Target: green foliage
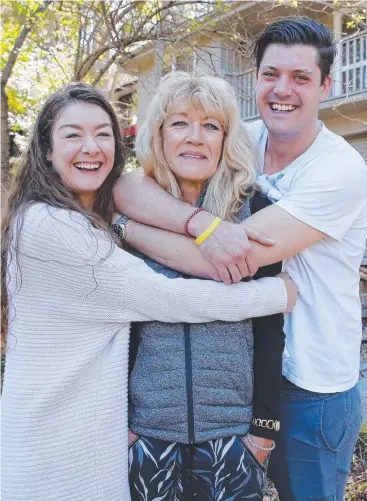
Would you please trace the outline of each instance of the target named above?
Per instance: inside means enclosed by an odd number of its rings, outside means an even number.
[[[10,111],[14,113],[21,114],[26,112],[26,108],[25,103],[26,97],[25,92],[17,92],[17,90],[11,87],[6,88],[6,92],[8,99],[8,104]]]
[[[351,20],[346,23],[346,26],[348,29],[356,26],[360,24],[366,24],[366,17],[363,13],[359,13],[353,15]]]
[[[366,477],[367,463],[367,423],[361,427],[355,448],[350,476],[347,484],[345,496],[345,500],[350,501],[365,501],[367,498],[367,481]]]
[[[25,26],[31,28],[17,55],[16,61],[6,86],[6,93],[8,98],[9,116],[9,126],[15,138],[16,144],[21,148],[29,129],[40,106],[50,92],[60,87],[72,78],[75,63],[75,54],[80,20],[77,15],[77,2],[52,2],[48,8],[34,15],[38,8],[45,3],[41,1],[17,0],[3,0],[2,5],[1,50],[1,69],[4,69],[14,49],[17,39]]]
[[[367,424],[364,424],[361,428],[358,438],[355,451],[355,454],[359,459],[367,462]]]
[[[140,14],[140,15],[145,16],[149,15],[152,11],[152,8],[158,4],[155,2],[148,2],[144,0],[142,1],[139,0],[134,2],[134,5],[136,9]]]
[[[156,40],[161,21],[168,31],[184,30],[188,32],[199,32],[203,22],[215,12],[219,12],[222,0],[196,5],[176,2],[167,12],[164,3],[159,0],[144,1],[124,0],[57,0],[50,2],[43,0],[2,0],[2,12],[1,69],[5,68],[11,56],[17,56],[9,79],[6,84],[6,90],[9,102],[9,125],[17,143],[21,149],[34,118],[40,107],[49,94],[66,83],[75,80],[81,80],[107,89],[112,79],[108,72],[115,61],[123,64],[124,58],[129,60],[132,52]],[[24,27],[28,27],[27,34],[19,50],[14,50],[16,42]],[[47,8],[41,12],[37,10],[46,4]]]

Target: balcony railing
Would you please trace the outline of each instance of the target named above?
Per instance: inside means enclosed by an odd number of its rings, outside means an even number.
[[[333,83],[330,95],[328,100],[344,97],[348,98],[351,95],[362,92],[367,92],[367,30],[343,39],[339,43],[339,58],[336,62],[332,71]],[[255,67],[243,72],[223,74],[223,77],[229,81],[233,86],[236,92],[241,113],[243,120],[251,120],[259,117],[255,95]]]
[[[253,69],[246,71],[241,78],[242,86],[242,92],[237,94],[241,115],[243,117],[248,117],[245,119],[251,119],[256,118],[259,114],[256,102],[255,92],[256,80],[256,71],[254,67]]]
[[[339,43],[339,58],[332,71],[333,81],[333,86],[330,99],[346,96],[367,90],[367,30],[341,40]]]

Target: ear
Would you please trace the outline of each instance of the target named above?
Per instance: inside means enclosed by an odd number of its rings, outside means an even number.
[[[52,159],[52,152],[50,151],[48,151],[46,157],[47,161],[50,161],[51,163]]]
[[[321,85],[320,100],[321,101],[323,101],[327,99],[331,90],[332,83],[332,79],[330,75],[328,75],[325,79],[323,84]]]

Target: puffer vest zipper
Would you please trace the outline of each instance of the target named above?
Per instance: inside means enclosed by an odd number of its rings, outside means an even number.
[[[190,326],[187,322],[184,325],[185,351],[185,357],[186,379],[186,393],[187,405],[188,427],[188,440],[191,445],[195,442],[194,412],[193,403],[193,392],[192,369],[192,356],[191,345]]]

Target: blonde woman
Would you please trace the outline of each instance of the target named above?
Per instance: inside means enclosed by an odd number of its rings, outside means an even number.
[[[281,356],[284,346],[283,315],[273,315],[256,321],[218,322],[203,325],[182,323],[173,325],[160,322],[134,324],[139,344],[132,351],[129,422],[131,447],[129,452],[130,488],[133,501],[152,500],[227,500],[262,499],[266,473],[266,463],[279,427],[279,406],[281,375]],[[196,217],[208,217],[203,209],[215,215],[222,220],[240,222],[250,215],[251,206],[258,209],[267,204],[259,195],[253,196],[255,150],[241,123],[233,90],[225,81],[209,76],[194,76],[179,72],[164,76],[148,110],[146,120],[139,130],[136,146],[137,156],[146,174],[155,179],[169,194],[198,207],[186,221],[185,231],[188,235]],[[184,276],[180,271],[170,269],[169,254],[165,255],[165,239],[169,239],[169,233],[141,225],[123,215],[117,221],[123,239],[141,252],[136,252],[154,270],[173,279]],[[122,199],[118,182],[114,191],[117,209],[139,220],[139,214],[132,214]],[[273,269],[262,268],[262,275],[279,273],[280,265]],[[231,270],[232,278],[236,279],[241,270]]]

